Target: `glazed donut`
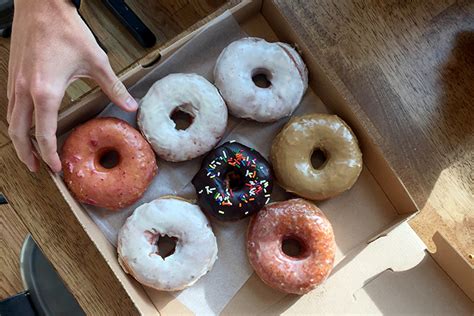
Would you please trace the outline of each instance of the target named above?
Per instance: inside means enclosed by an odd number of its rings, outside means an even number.
[[[220,55],[215,66],[214,73],[215,83],[227,104],[229,110],[234,116],[251,119],[262,122],[271,122],[292,114],[300,102],[308,86],[308,76],[307,69],[300,55],[289,45],[281,42],[271,43],[259,38],[248,37],[233,42],[224,49]],[[269,87],[258,87],[252,79],[257,75],[264,75],[269,82]]]
[[[89,121],[73,130],[66,140],[62,148],[61,158],[65,182],[76,198],[81,202],[109,209],[118,209],[129,206],[138,200],[146,190],[157,171],[155,156],[152,149],[139,132],[124,121],[116,118],[96,118]],[[115,154],[117,159],[116,166],[104,165],[102,159],[110,154]]]
[[[273,142],[271,150],[271,159],[276,178],[281,186],[288,191],[312,200],[323,200],[334,196],[350,189],[357,179],[362,169],[362,156],[357,139],[347,124],[336,115],[322,114],[310,114],[304,116],[292,118],[283,128],[276,137]],[[314,168],[311,162],[311,155],[318,150],[325,155],[325,162],[318,169]]]
[[[157,199],[152,202],[140,205],[129,218],[119,232],[118,239],[118,260],[124,271],[132,275],[138,282],[158,290],[169,291],[180,290],[190,286],[196,282],[211,269],[217,258],[217,242],[206,216],[202,213],[198,206],[180,198],[171,196]],[[175,250],[172,254],[164,258],[160,256],[158,246],[158,239],[165,235],[174,238],[176,242]]]
[[[273,181],[270,167],[267,161],[255,150],[234,141],[223,144],[208,154],[203,161],[201,168],[192,180],[197,192],[199,205],[205,213],[221,221],[235,221],[254,214],[270,201],[270,197],[273,187]]]
[[[320,209],[308,201],[299,198],[286,201],[272,203],[267,205],[250,220],[247,236],[247,252],[250,263],[261,280],[271,287],[284,292],[302,295],[307,293],[323,282],[329,275],[333,267],[335,252],[335,241],[332,226]],[[289,255],[284,252],[284,243],[290,240],[299,244],[300,252]]]
[[[140,103],[137,120],[140,129],[159,157],[171,162],[185,161],[199,156],[211,150],[219,141],[224,134],[227,122],[227,108],[222,98],[216,88],[204,78],[196,74],[171,74],[155,82]],[[186,129],[180,130],[176,128],[176,124],[170,117],[177,112],[184,112],[191,117],[192,122]]]

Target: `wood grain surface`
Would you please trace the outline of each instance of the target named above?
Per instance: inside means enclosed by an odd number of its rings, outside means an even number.
[[[467,258],[474,253],[474,108],[474,2],[449,0],[379,1],[331,1],[275,0],[294,28],[314,51],[329,62],[371,119],[384,139],[382,149],[422,211],[410,224],[428,245],[434,247],[430,237],[438,230]],[[112,273],[79,225],[44,170],[36,175],[30,175],[17,159],[6,135],[6,84],[2,84],[0,90],[0,189],[6,194],[24,227],[11,215],[0,216],[0,228],[6,226],[13,228],[1,231],[0,258],[12,261],[7,267],[14,267],[20,241],[28,228],[86,311],[92,314],[111,313],[133,313],[137,311],[113,278]],[[158,36],[158,48],[189,26],[221,6],[222,1],[153,1],[141,0],[128,2]],[[107,50],[114,69],[119,72],[149,51],[139,47],[127,32],[103,6],[99,0],[86,1],[81,11]],[[69,101],[88,91],[95,85],[91,82],[81,80],[70,87],[64,106],[68,105]],[[0,77],[6,82],[9,42],[0,38]],[[10,285],[4,288],[0,283],[0,296],[19,289],[17,272],[2,272],[0,276],[7,275]]]
[[[28,231],[12,207],[7,204],[0,205],[0,289],[0,300],[4,299],[23,290],[19,267],[20,267],[20,252],[23,241],[27,235]]]
[[[377,128],[384,140],[382,147],[385,154],[422,211],[411,224],[429,247],[435,247],[430,237],[438,230],[449,239],[466,258],[474,262],[469,255],[474,253],[474,45],[474,1],[468,1],[353,1],[293,1],[277,0],[279,6],[310,47],[328,61]]]

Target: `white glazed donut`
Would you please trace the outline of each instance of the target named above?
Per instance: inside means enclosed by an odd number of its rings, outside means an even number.
[[[159,290],[168,291],[180,290],[192,285],[211,269],[217,257],[217,243],[208,220],[197,205],[188,202],[180,198],[171,196],[157,199],[151,202],[139,206],[129,218],[119,232],[118,241],[118,260],[123,269],[134,277],[140,283]],[[176,245],[174,253],[163,259],[158,253],[157,241],[159,237],[164,235],[177,238]]]
[[[271,122],[292,114],[300,102],[308,86],[308,75],[306,66],[298,53],[289,45],[281,42],[271,43],[259,38],[243,38],[228,45],[221,53],[214,69],[214,80],[230,111],[234,116],[251,119],[262,122]],[[264,74],[271,85],[266,88],[258,87],[251,78],[259,74]]]
[[[140,103],[139,111],[137,120],[139,128],[158,156],[166,160],[175,162],[189,160],[199,156],[209,151],[219,142],[225,131],[228,115],[226,105],[216,88],[204,78],[196,74],[171,74],[155,82]],[[176,129],[175,123],[171,118],[174,112],[179,110],[188,114],[193,118],[191,125],[185,130]]]

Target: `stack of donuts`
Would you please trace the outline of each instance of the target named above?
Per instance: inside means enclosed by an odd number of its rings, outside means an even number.
[[[271,287],[287,293],[305,294],[323,282],[333,269],[335,244],[332,226],[321,210],[312,202],[331,198],[351,188],[362,170],[362,157],[356,136],[345,122],[335,115],[317,113],[291,118],[273,140],[269,161],[254,149],[234,141],[219,144],[226,130],[228,115],[269,124],[290,116],[301,102],[308,85],[308,72],[303,60],[294,48],[284,43],[270,43],[260,38],[243,38],[228,45],[219,56],[214,69],[214,85],[198,74],[171,74],[157,81],[141,101],[137,118],[138,130],[118,118],[95,118],[76,128],[65,141],[61,154],[64,180],[79,202],[117,211],[138,202],[158,172],[157,158],[172,162],[182,162],[203,156],[201,167],[192,180],[197,196],[196,202],[176,196],[163,196],[137,207],[118,234],[118,259],[123,269],[141,283],[159,290],[174,291],[191,286],[211,269],[217,258],[217,241],[211,227],[211,221],[238,221],[250,216],[246,245],[249,262],[262,280]],[[284,201],[272,201],[274,180],[294,197]],[[165,256],[158,241],[166,236],[177,245]],[[179,112],[188,118],[187,128],[178,127],[172,117]],[[311,161],[316,152],[325,160],[317,166]]]

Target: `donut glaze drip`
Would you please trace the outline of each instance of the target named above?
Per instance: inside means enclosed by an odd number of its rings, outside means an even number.
[[[260,154],[253,149],[236,142],[226,142],[207,155],[203,161],[201,168],[192,181],[196,189],[198,197],[198,203],[203,211],[209,215],[221,221],[229,221],[238,220],[251,215],[259,211],[263,206],[269,202],[273,186],[273,181],[269,164]]]

